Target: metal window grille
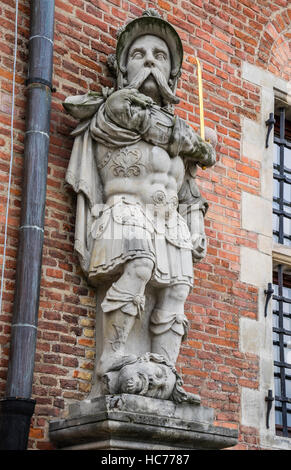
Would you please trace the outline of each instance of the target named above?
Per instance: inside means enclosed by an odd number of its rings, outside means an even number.
[[[291,437],[291,347],[291,275],[284,273],[284,269],[283,265],[278,265],[274,275],[273,286],[274,290],[273,301],[273,343],[274,353],[275,399],[275,412],[276,434],[286,437]]]
[[[280,108],[279,123],[278,121],[278,117],[276,117],[277,125],[275,129],[274,146],[274,161],[273,166],[274,170],[273,177],[274,175],[273,213],[273,237],[276,242],[284,245],[291,246],[291,140],[286,132],[285,108]]]

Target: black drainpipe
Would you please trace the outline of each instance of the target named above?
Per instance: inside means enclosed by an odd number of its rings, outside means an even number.
[[[0,450],[25,450],[27,446],[30,423],[35,407],[35,400],[31,399],[37,331],[43,242],[47,171],[49,144],[50,118],[52,83],[54,19],[54,0],[30,0],[31,20],[29,46],[29,56],[27,88],[26,134],[24,152],[24,168],[21,217],[16,275],[14,307],[12,325],[10,356],[5,398],[0,401]]]

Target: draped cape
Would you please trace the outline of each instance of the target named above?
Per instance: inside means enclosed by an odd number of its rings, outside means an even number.
[[[91,233],[91,229],[94,218],[92,211],[93,207],[97,205],[101,207],[104,202],[103,197],[103,187],[96,161],[96,152],[98,152],[98,144],[102,144],[109,148],[116,148],[136,143],[141,140],[141,136],[136,132],[118,126],[106,116],[104,109],[105,106],[106,96],[88,93],[87,95],[76,96],[67,98],[63,105],[66,110],[74,117],[78,119],[82,119],[80,123],[71,134],[74,138],[74,142],[69,163],[66,174],[66,181],[74,190],[77,194],[77,203],[75,229],[75,250],[78,254],[81,266],[87,276],[88,272],[93,241]]]

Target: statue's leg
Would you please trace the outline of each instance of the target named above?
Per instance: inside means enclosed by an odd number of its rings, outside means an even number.
[[[179,352],[181,343],[186,337],[187,333],[188,321],[184,314],[184,305],[190,289],[189,285],[183,284],[178,284],[162,289],[158,292],[156,304],[151,316],[150,330],[152,334],[152,347],[151,349],[153,353],[161,354],[169,360],[175,365]]]
[[[104,347],[99,361],[97,367],[97,374],[101,376],[116,366],[122,357],[126,355],[126,344],[128,336],[135,322],[136,316],[142,313],[144,306],[144,293],[146,285],[151,277],[153,266],[153,261],[147,258],[138,258],[126,263],[124,267],[124,271],[120,278],[109,288],[101,305],[103,312],[103,335]]]

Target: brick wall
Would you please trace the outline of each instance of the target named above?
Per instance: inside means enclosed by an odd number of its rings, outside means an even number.
[[[107,55],[114,52],[117,29],[127,20],[140,15],[145,8],[154,7],[176,28],[183,42],[184,54],[183,72],[177,93],[181,100],[175,111],[197,129],[199,125],[199,113],[196,72],[193,58],[197,52],[203,68],[205,123],[218,132],[218,163],[213,169],[199,172],[200,188],[211,205],[205,221],[209,245],[206,259],[195,267],[195,288],[189,296],[185,309],[191,325],[188,339],[182,346],[178,366],[188,391],[201,394],[202,404],[216,409],[216,424],[240,430],[238,449],[260,448],[258,430],[240,425],[240,387],[259,388],[258,356],[239,352],[239,320],[241,316],[257,318],[257,289],[240,281],[240,246],[257,248],[257,235],[241,229],[240,218],[241,190],[258,195],[260,188],[260,162],[245,157],[241,151],[241,118],[245,116],[255,121],[261,106],[260,89],[241,79],[243,61],[257,65],[285,79],[288,75],[288,48],[290,44],[291,11],[287,0],[184,0],[165,1],[117,0],[56,0],[53,86],[58,90],[53,94],[44,244],[37,347],[33,391],[37,403],[30,434],[29,449],[49,449],[47,421],[62,414],[66,403],[85,398],[90,390],[94,356],[95,293],[86,283],[73,250],[74,230],[75,196],[63,183],[72,145],[72,138],[68,135],[77,123],[63,111],[62,102],[68,95],[81,94],[90,90],[99,91],[101,86],[113,86],[106,64]],[[26,94],[27,50],[29,34],[29,1],[19,0],[18,45],[15,83],[14,142],[2,308],[0,315],[0,396],[4,396],[9,351],[20,206]],[[5,221],[11,146],[11,125],[15,0],[0,0],[0,223],[1,270],[4,247]]]

